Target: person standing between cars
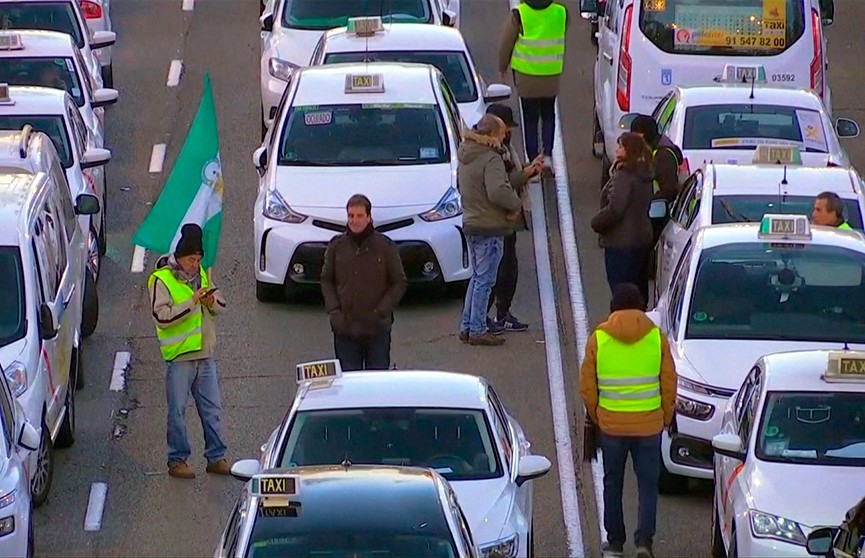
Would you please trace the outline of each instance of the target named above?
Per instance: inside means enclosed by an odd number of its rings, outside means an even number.
[[[678,170],[683,161],[683,154],[680,148],[667,136],[659,133],[656,122],[652,117],[644,115],[637,115],[631,123],[630,131],[641,135],[652,151],[652,157],[653,199],[664,199],[671,203],[675,200],[679,192],[680,187]]]
[[[528,202],[527,189],[528,181],[542,170],[543,155],[538,155],[531,164],[524,166],[512,142],[512,130],[518,127],[511,108],[504,104],[496,103],[489,106],[486,112],[500,118],[508,129],[499,151],[502,156],[511,186],[516,190],[522,201],[520,214],[515,223],[514,231],[504,236],[502,258],[498,268],[496,279],[488,304],[488,313],[495,302],[496,310],[496,318],[488,323],[489,331],[494,335],[499,335],[507,331],[517,332],[526,331],[529,326],[515,317],[510,310],[517,286],[519,267],[516,249],[517,231],[528,229],[525,213],[525,208]]]
[[[652,197],[651,174],[651,152],[642,137],[638,133],[626,132],[619,137],[615,161],[611,169],[611,177],[601,192],[601,210],[591,220],[591,228],[600,235],[600,243],[604,251],[606,274],[611,293],[620,282],[637,284],[644,299],[648,300],[648,282],[644,267],[647,254],[652,244],[653,234],[651,222],[648,213]]]
[[[226,304],[220,290],[214,287],[201,263],[204,254],[201,227],[196,224],[184,224],[173,254],[158,258],[155,270],[148,279],[152,318],[156,326],[162,356],[166,363],[168,472],[171,477],[191,479],[196,475],[187,462],[191,452],[186,428],[185,409],[191,391],[203,429],[208,473],[230,475],[230,468],[224,457],[227,449],[222,437],[221,428],[222,407],[216,362],[213,358],[216,342],[215,316],[225,309]]]
[[[530,161],[540,154],[544,154],[544,168],[547,174],[552,174],[552,155],[555,127],[555,104],[559,89],[564,60],[566,31],[568,26],[568,13],[564,6],[551,0],[523,0],[510,14],[500,42],[499,55],[499,71],[503,78],[509,65],[513,71],[514,83],[520,99],[523,117],[525,147]],[[539,121],[541,130],[542,148],[538,142]]]
[[[374,229],[371,213],[372,205],[368,197],[355,193],[347,202],[347,231],[332,238],[326,249],[321,277],[321,287],[334,338],[334,350],[343,370],[382,370],[390,368],[391,329],[394,321],[393,312],[405,293],[407,280],[397,247],[391,239]]]
[[[580,391],[589,419],[599,428],[604,471],[604,526],[607,532],[607,540],[603,547],[604,557],[621,557],[626,539],[622,502],[626,462],[630,453],[638,486],[638,525],[634,536],[637,558],[651,558],[656,525],[659,477],[661,472],[661,432],[673,424],[677,385],[677,373],[667,338],[645,313],[645,301],[635,284],[621,283],[615,287],[610,305],[610,315],[591,335],[586,346],[585,357],[580,370]]]
[[[827,191],[819,194],[816,198],[813,206],[811,219],[813,224],[850,230],[853,228],[846,222],[844,205],[843,201],[836,193]]]
[[[468,245],[472,273],[466,293],[459,329],[460,340],[471,345],[502,345],[505,339],[492,335],[488,328],[488,303],[502,257],[505,236],[513,233],[515,221],[521,213],[522,201],[510,183],[500,150],[508,128],[501,119],[491,114],[485,114],[476,125],[475,130],[467,131],[458,151],[458,182],[463,208],[463,229]]]

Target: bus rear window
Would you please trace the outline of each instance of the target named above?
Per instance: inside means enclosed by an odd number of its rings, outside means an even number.
[[[734,56],[768,56],[780,54],[786,50],[803,36],[805,28],[804,0],[639,0],[643,3],[639,21],[640,29],[649,40],[665,52],[676,54]]]

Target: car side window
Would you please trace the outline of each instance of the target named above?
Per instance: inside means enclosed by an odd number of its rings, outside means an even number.
[[[66,220],[59,203],[58,197],[55,192],[47,201],[47,205],[50,209],[51,213],[51,218],[55,220],[56,224],[56,231],[54,239],[56,250],[56,258],[58,286],[66,270],[68,253],[67,252],[69,241],[66,229]]]
[[[39,292],[40,298],[40,303],[45,302],[54,302],[56,294],[57,283],[57,279],[53,272],[54,267],[50,257],[48,255],[47,243],[43,240],[45,236],[44,225],[43,219],[41,217],[37,219],[32,242],[32,247],[34,259],[37,268],[36,273],[40,288]]]
[[[655,107],[651,115],[654,120],[659,121],[662,114],[666,105],[672,96],[674,92],[670,91],[661,99]]]
[[[618,34],[619,30],[618,20],[619,8],[619,0],[608,0],[606,4],[606,26],[614,33]]]
[[[69,106],[69,116],[73,126],[76,135],[76,139],[79,144],[79,151],[81,155],[86,151],[89,141],[89,130],[83,120],[79,111],[73,106]]]
[[[87,91],[87,98],[92,101],[95,85],[91,74],[86,63],[83,58],[79,49],[73,49],[73,55],[77,64],[76,72],[80,72],[79,77]]]
[[[737,411],[738,423],[738,433],[742,441],[743,447],[747,447],[753,423],[756,413],[756,405],[758,400],[761,371],[759,367],[754,367],[749,375],[748,379],[743,390],[742,398],[740,407]]]
[[[700,197],[703,181],[702,173],[696,171],[688,180],[689,184],[683,190],[686,194],[681,204],[676,220],[684,229],[689,229],[699,211],[700,203]]]
[[[670,217],[682,227],[681,217],[683,212],[682,209],[686,206],[686,201],[696,181],[696,173],[686,179],[681,189],[673,203],[670,210]]]
[[[493,411],[492,416],[495,431],[505,457],[507,468],[511,470],[513,455],[513,448],[508,427],[508,420],[499,400],[492,387],[488,387],[488,398]]]
[[[665,134],[669,128],[677,103],[677,98],[675,94],[671,94],[669,99],[667,100],[660,113],[656,118],[658,125],[659,133]]]
[[[42,251],[44,255],[45,263],[44,272],[47,279],[46,288],[46,296],[50,297],[48,301],[54,301],[65,264],[61,265],[61,257],[59,253],[60,237],[60,227],[62,227],[58,213],[46,199],[42,210],[41,229]]]
[[[239,499],[233,510],[230,518],[228,524],[224,546],[226,550],[226,556],[233,557],[236,555],[237,545],[240,530],[239,527],[239,522],[240,516],[239,509],[242,499]]]
[[[57,196],[66,235],[67,242],[71,242],[77,225],[77,221],[74,208],[65,174],[58,161],[54,161],[51,166],[51,178],[55,184]]]
[[[439,80],[445,103],[445,107],[448,118],[458,138],[458,144],[462,139],[462,122],[452,93],[446,81],[442,76]]]
[[[10,398],[12,396],[5,387],[0,388],[0,410],[2,410],[2,417],[5,443],[7,455],[11,453],[13,440],[15,440],[15,421],[14,404]]]

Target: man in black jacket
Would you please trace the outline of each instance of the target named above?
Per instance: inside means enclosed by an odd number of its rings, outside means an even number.
[[[642,135],[652,151],[653,156],[652,165],[654,194],[652,199],[665,199],[671,203],[677,197],[680,186],[679,182],[678,169],[683,160],[682,150],[677,146],[666,136],[659,133],[656,121],[652,117],[644,115],[637,115],[631,123],[631,131]]]

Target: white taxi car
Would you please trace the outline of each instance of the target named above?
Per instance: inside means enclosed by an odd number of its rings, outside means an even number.
[[[79,0],[80,7],[89,29],[94,33],[107,31],[111,32],[113,28],[110,13],[111,0]],[[105,87],[113,87],[113,76],[112,47],[108,46],[94,51],[95,58],[100,62],[101,73]],[[101,64],[104,59],[107,63]]]
[[[415,64],[374,63],[366,64],[340,64],[307,68],[296,73],[281,103],[273,129],[267,132],[264,144],[252,156],[261,176],[254,212],[256,293],[261,301],[278,298],[297,285],[318,283],[326,246],[333,236],[346,231],[346,202],[354,193],[364,193],[372,202],[375,227],[396,242],[409,281],[439,284],[468,280],[471,274],[466,242],[461,231],[462,209],[456,182],[457,153],[462,125],[456,103],[445,93],[446,85],[443,75],[432,66]]]
[[[329,31],[320,40],[312,55],[310,66],[339,63],[380,62],[397,62],[431,64],[442,72],[449,87],[445,92],[453,97],[467,126],[473,126],[484,114],[488,104],[507,100],[512,92],[508,85],[496,83],[487,86],[477,70],[476,65],[460,32],[450,27],[410,23],[399,23],[384,25],[380,17],[366,18],[349,18],[348,26]]]
[[[349,17],[382,16],[389,22],[408,22],[457,26],[460,0],[388,0],[384,2],[371,2],[364,0],[346,0],[339,2],[326,2],[319,0],[268,0],[261,18],[261,64],[260,71],[262,110],[262,136],[272,123],[277,105],[293,73],[298,69],[308,65],[314,49],[322,35],[328,30],[345,26]]]
[[[89,268],[96,279],[99,275],[101,259],[105,253],[107,244],[107,232],[104,207],[107,197],[107,192],[104,165],[110,160],[111,152],[102,148],[103,138],[98,120],[86,104],[79,108],[69,94],[62,90],[44,87],[25,87],[0,85],[4,93],[0,97],[0,130],[21,130],[27,125],[49,136],[57,149],[73,197],[83,193],[94,194],[100,201],[100,212],[80,217],[80,225],[87,239]],[[87,120],[81,117],[84,112],[89,115]],[[95,127],[100,133],[93,133]]]
[[[671,285],[661,296],[650,317],[669,338],[678,373],[677,432],[662,436],[663,473],[660,488],[670,492],[685,487],[684,477],[711,479],[713,466],[710,440],[720,431],[722,410],[729,397],[737,390],[755,361],[765,354],[793,350],[835,349],[843,342],[865,350],[865,244],[862,232],[810,225],[807,215],[766,215],[761,222],[712,225],[702,228],[688,241],[672,275]]]
[[[767,355],[758,360],[725,410],[721,430],[713,439],[715,468],[713,556],[741,556],[807,557],[807,536],[815,527],[834,525],[861,497],[865,467],[865,353],[842,349],[843,343],[836,343],[836,350],[799,351]]]
[[[667,287],[672,269],[686,243],[698,228],[712,224],[760,221],[765,213],[778,213],[810,215],[816,196],[824,191],[835,192],[845,204],[844,214],[849,226],[862,231],[865,212],[865,197],[862,179],[854,168],[820,167],[806,167],[801,165],[801,157],[796,147],[762,145],[754,153],[754,165],[709,164],[703,169],[698,170],[685,181],[679,195],[669,207],[669,219],[662,232],[656,247],[655,299]],[[779,157],[785,160],[784,165],[775,164]],[[654,204],[666,205],[665,200],[655,200]]]
[[[520,425],[505,409],[493,388],[482,377],[446,372],[418,371],[342,372],[337,359],[297,365],[298,390],[290,410],[262,448],[261,460],[241,460],[232,465],[232,475],[249,478],[265,469],[319,465],[338,465],[342,463],[423,467],[432,469],[448,480],[458,497],[483,556],[532,556],[532,480],[546,474],[552,465],[547,458],[529,453],[530,445]]]

